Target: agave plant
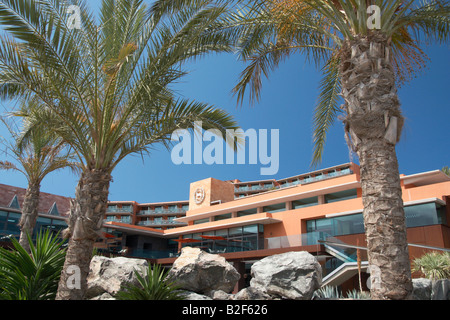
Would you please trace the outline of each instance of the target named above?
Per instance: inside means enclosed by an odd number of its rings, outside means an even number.
[[[29,234],[27,234],[28,245],[30,249],[30,253],[20,245],[16,238],[11,238],[13,250],[0,248],[0,299],[5,300],[51,300],[55,299],[59,280],[65,257],[65,249],[62,248],[63,243],[57,234],[52,234],[49,230],[39,231],[34,244]]]
[[[174,282],[168,276],[168,271],[159,265],[154,265],[153,268],[149,265],[146,275],[143,275],[135,269],[135,273],[138,283],[136,284],[130,284],[125,287],[124,290],[120,291],[115,295],[118,300],[183,300],[182,290],[181,292]]]
[[[341,293],[339,289],[337,287],[333,286],[324,286],[314,292],[313,298],[320,299],[345,299],[345,298],[361,300],[370,300],[371,298],[370,293],[363,291],[362,291],[355,289],[348,291],[345,295]]]
[[[413,271],[417,271],[422,273],[428,278],[432,280],[442,279],[446,279],[450,278],[450,252],[444,252],[440,253],[435,251],[433,251],[423,255],[419,258],[414,259],[413,264]]]

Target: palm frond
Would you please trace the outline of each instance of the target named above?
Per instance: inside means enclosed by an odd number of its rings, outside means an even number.
[[[319,164],[322,159],[323,152],[327,134],[328,131],[336,119],[338,114],[342,110],[338,107],[339,97],[341,91],[339,67],[340,65],[340,59],[334,55],[323,68],[323,77],[320,84],[320,94],[314,112],[313,127],[313,140],[314,146],[312,164],[315,165]]]

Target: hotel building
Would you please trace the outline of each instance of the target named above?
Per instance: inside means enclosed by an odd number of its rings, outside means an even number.
[[[316,256],[323,268],[323,285],[341,286],[343,290],[358,286],[357,257],[361,260],[362,269],[367,270],[367,255],[362,214],[363,208],[359,172],[359,168],[354,162],[278,180],[273,179],[245,182],[237,180],[223,181],[211,178],[190,183],[189,200],[140,204],[133,201],[110,201],[104,222],[104,237],[97,242],[98,251],[148,259],[154,263],[169,266],[173,263],[183,246],[199,247],[208,252],[220,254],[236,267],[241,274],[248,273],[252,263],[266,256],[289,251],[307,251]],[[411,260],[430,250],[450,250],[450,177],[438,170],[410,175],[400,175],[407,226],[407,232]],[[15,223],[20,215],[19,198],[24,195],[16,190],[16,194],[7,186],[0,185],[0,230],[4,236],[10,234],[17,235],[18,229]],[[64,218],[58,204],[47,200],[47,205],[39,219],[39,226],[44,226],[58,230],[63,224]],[[245,286],[245,277],[241,277],[237,290]],[[363,280],[369,275],[364,271]]]

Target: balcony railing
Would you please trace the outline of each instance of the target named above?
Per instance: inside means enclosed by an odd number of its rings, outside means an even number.
[[[325,173],[318,176],[312,177],[308,176],[302,179],[296,179],[290,182],[287,181],[281,182],[280,186],[276,186],[272,184],[270,185],[263,185],[239,186],[235,187],[235,193],[250,191],[267,191],[271,189],[278,188],[276,189],[289,187],[318,181],[345,175],[352,174],[353,172],[349,167],[340,171],[332,172],[325,174]]]
[[[295,180],[291,182],[282,182],[279,188],[283,188],[292,186],[296,185],[309,183],[323,180],[336,177],[351,174],[354,172],[349,168],[339,171],[333,172],[325,174],[321,174],[320,176],[303,178],[305,179],[301,180]]]
[[[108,218],[103,220],[104,223],[109,222],[115,222],[131,224],[132,222],[131,217],[124,217],[122,218]]]
[[[138,222],[138,225],[145,226],[152,226],[169,225],[174,225],[183,226],[187,225],[186,223],[173,220],[155,220],[153,221],[150,220],[146,221],[142,221]]]
[[[131,207],[120,208],[114,207],[108,207],[106,211],[106,213],[127,213],[131,214],[133,212],[133,208]]]
[[[265,239],[265,243],[264,245],[265,249],[273,249],[294,247],[299,246],[314,245],[319,244],[319,240],[326,240],[331,237],[328,233],[320,232],[310,232],[303,234],[299,234],[287,236],[267,238]]]
[[[175,214],[185,214],[186,212],[186,211],[180,208],[176,208],[178,209],[171,209],[153,210],[141,210],[141,211],[136,214],[138,215],[144,215],[157,216]]]
[[[255,191],[266,190],[267,190],[271,189],[275,187],[272,183],[271,185],[262,185],[264,186],[257,185],[247,186],[243,186],[235,187],[235,192]]]

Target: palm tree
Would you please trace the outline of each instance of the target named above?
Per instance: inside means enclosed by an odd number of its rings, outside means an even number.
[[[31,123],[45,122],[73,149],[82,165],[82,171],[70,212],[66,234],[70,238],[64,267],[59,284],[57,299],[83,299],[93,246],[100,232],[107,205],[109,186],[114,168],[129,154],[146,154],[152,145],[159,143],[169,146],[171,133],[178,128],[193,128],[196,121],[201,121],[204,129],[218,129],[225,138],[227,129],[237,129],[237,124],[227,113],[210,105],[177,97],[172,85],[188,72],[182,68],[183,63],[215,51],[230,50],[228,34],[215,32],[213,27],[225,10],[219,6],[212,6],[206,1],[198,1],[183,9],[177,2],[159,0],[148,9],[141,0],[102,0],[98,26],[84,1],[30,1],[1,0],[0,5],[0,23],[10,36],[1,36],[0,53],[0,92],[4,98],[26,96],[39,102],[43,107],[28,114]]]
[[[60,169],[69,168],[76,172],[77,168],[77,164],[72,161],[72,156],[68,151],[65,145],[60,138],[44,127],[40,126],[29,132],[27,137],[23,136],[21,131],[6,119],[2,119],[12,138],[12,142],[7,140],[2,141],[6,148],[5,153],[11,155],[15,160],[18,165],[8,161],[0,161],[0,170],[12,170],[20,172],[27,178],[28,184],[23,201],[21,218],[19,224],[21,230],[19,244],[30,253],[30,250],[27,234],[32,237],[38,215],[38,211],[40,191],[40,185],[43,179],[49,174]]]
[[[285,58],[294,53],[304,54],[308,60],[320,65],[323,75],[318,102],[315,109],[313,138],[315,143],[313,164],[317,165],[320,161],[328,129],[338,116],[344,122],[347,144],[359,156],[365,229],[369,255],[369,264],[381,270],[380,286],[372,286],[372,296],[376,299],[403,299],[408,297],[412,290],[411,275],[401,188],[395,148],[402,132],[403,118],[397,93],[397,86],[407,81],[421,69],[428,59],[420,47],[421,41],[444,43],[449,41],[449,20],[450,6],[448,1],[431,0],[413,1],[387,0],[331,0],[327,1],[309,0],[273,0],[269,1],[253,1],[252,6],[246,7],[229,19],[229,25],[239,29],[241,36],[239,51],[242,60],[249,63],[234,90],[240,103],[250,88],[249,101],[256,102],[260,96],[263,75],[267,77]],[[344,103],[339,106],[341,96]]]

